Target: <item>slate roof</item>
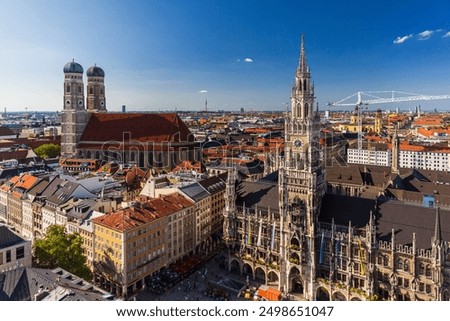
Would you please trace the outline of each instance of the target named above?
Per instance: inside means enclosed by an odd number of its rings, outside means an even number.
[[[372,186],[386,186],[391,179],[391,168],[382,166],[375,166],[356,164],[347,164],[347,166],[339,166],[327,167],[326,174],[326,179],[328,182],[339,183],[344,183],[354,185],[362,185],[364,184]]]
[[[209,194],[207,190],[199,183],[198,182],[194,182],[194,183],[181,187],[178,189],[190,198],[196,202],[197,202],[204,199],[209,196]]]
[[[244,206],[244,202],[246,208],[254,208],[257,203],[257,209],[266,210],[270,207],[271,212],[278,212],[278,200],[279,196],[278,185],[274,184],[259,182],[254,182],[242,181],[237,184],[236,194],[237,194],[236,202],[238,206]]]
[[[198,183],[211,194],[214,194],[225,190],[226,184],[224,180],[217,176],[215,176],[199,181]]]
[[[1,273],[0,274],[0,301],[27,301],[34,300],[34,296],[41,290],[45,290],[50,291],[61,288],[68,290],[65,295],[58,298],[61,301],[101,301],[105,300],[103,297],[106,293],[102,291],[76,276],[58,268],[53,270],[21,267]]]
[[[337,195],[326,194],[322,202],[322,206],[319,221],[322,222],[331,223],[333,217],[335,223],[339,225],[346,226],[351,222],[352,226],[361,228],[368,224],[370,211],[372,210],[375,216],[375,221],[377,228],[377,237],[381,240],[390,241],[393,228],[395,231],[395,239],[398,244],[411,245],[413,233],[416,233],[417,249],[429,249],[431,246],[431,240],[434,235],[436,213],[436,209],[432,208],[427,208],[420,205],[402,203],[390,200],[383,201],[379,200],[376,211],[375,208],[375,200],[369,199]],[[450,241],[450,211],[440,209],[440,215],[442,238],[447,241]]]
[[[68,200],[76,189],[80,186],[78,183],[60,179],[56,177],[52,182],[48,189],[48,194],[47,201],[56,205],[62,204]]]
[[[7,226],[3,225],[0,225],[0,249],[2,249],[10,247],[21,243],[26,241],[16,234],[10,230]]]

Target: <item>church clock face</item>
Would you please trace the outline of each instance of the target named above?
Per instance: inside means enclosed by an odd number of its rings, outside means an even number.
[[[297,138],[294,142],[294,145],[297,147],[301,147],[302,145],[302,141],[298,139]]]

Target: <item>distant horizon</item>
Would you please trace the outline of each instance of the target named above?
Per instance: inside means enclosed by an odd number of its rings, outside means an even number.
[[[373,90],[398,90],[426,95],[450,95],[448,76],[450,72],[450,24],[448,17],[450,2],[442,0],[433,1],[424,5],[423,1],[352,1],[343,3],[327,2],[307,3],[295,1],[251,0],[207,1],[203,0],[181,1],[136,0],[131,2],[100,0],[59,1],[3,0],[0,15],[0,35],[2,42],[0,53],[2,78],[0,82],[0,112],[6,105],[15,110],[32,109],[38,111],[52,107],[61,112],[63,105],[63,66],[73,59],[82,65],[85,71],[95,64],[105,70],[106,108],[118,112],[123,104],[130,110],[202,110],[207,99],[209,109],[283,110],[290,101],[290,92],[300,53],[300,36],[304,34],[307,60],[315,86],[315,96],[321,110],[325,110],[328,102],[338,101],[358,91]],[[427,101],[420,103],[424,109],[450,109],[450,101]],[[415,108],[413,104],[405,108]]]
[[[223,112],[230,113],[242,113],[239,109],[226,110],[222,109],[216,109],[218,110],[208,108],[207,112],[203,110],[183,109],[172,110],[168,109],[162,110],[128,110],[128,107],[125,113],[166,113],[170,112],[172,113],[177,112],[184,113],[188,112],[195,113],[219,113]],[[52,113],[61,113],[63,109],[59,110],[26,110],[9,111],[7,106],[7,114],[17,114]],[[353,112],[355,108],[350,107],[335,109],[332,107],[323,110],[319,108],[319,112],[324,113],[325,111],[336,112]],[[422,112],[435,112],[441,113],[443,112],[450,113],[450,103],[448,110],[437,108],[430,107],[426,108],[421,107]],[[285,112],[285,108],[284,110],[278,109],[280,110],[262,110],[244,110],[243,113],[253,113],[274,112],[280,113]],[[387,108],[379,108],[379,105],[373,105],[378,106],[364,111],[365,112],[374,112],[379,109],[384,112],[387,111],[396,111],[397,107]],[[415,112],[415,106],[407,109],[399,107],[399,112]],[[107,113],[122,113],[122,110],[108,110]],[[4,112],[5,111],[1,111],[0,114]]]

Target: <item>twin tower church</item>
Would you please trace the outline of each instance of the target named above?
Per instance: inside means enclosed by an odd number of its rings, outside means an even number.
[[[140,167],[163,168],[172,167],[184,160],[200,160],[200,154],[199,143],[195,141],[194,136],[178,116],[174,113],[108,113],[106,107],[105,84],[105,73],[102,68],[94,65],[87,70],[87,89],[86,94],[83,77],[84,69],[79,63],[73,61],[66,64],[63,69],[64,75],[64,96],[62,115],[61,148],[61,155],[65,158],[93,158],[105,161],[117,161],[124,163],[134,164]]]
[[[64,73],[64,101],[62,119],[61,148],[61,153],[63,156],[76,155],[76,148],[89,119],[89,113],[100,112],[106,112],[105,86],[104,83],[105,73],[100,67],[94,66],[90,67],[86,72],[87,78],[87,100],[85,96],[83,76],[84,71],[82,66],[76,62],[73,61],[66,64],[63,69]]]

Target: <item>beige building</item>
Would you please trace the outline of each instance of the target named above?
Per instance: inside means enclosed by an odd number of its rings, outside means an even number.
[[[152,274],[168,264],[193,251],[185,246],[192,237],[193,228],[189,223],[192,219],[194,204],[179,194],[171,194],[164,197],[141,202],[136,202],[133,206],[108,213],[92,220],[94,229],[93,251],[94,255],[94,270],[95,282],[116,295],[128,298],[138,290],[145,286],[145,277]]]

